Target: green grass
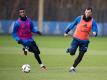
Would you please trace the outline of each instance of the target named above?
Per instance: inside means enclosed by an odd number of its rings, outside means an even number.
[[[41,51],[41,57],[43,61],[43,63],[45,63],[48,68],[48,71],[41,71],[39,66],[32,53],[29,53],[28,56],[24,56],[22,51],[21,50],[22,46],[18,45],[12,38],[11,36],[4,36],[0,35],[0,80],[107,80],[107,37],[105,37],[91,38],[88,52],[86,54],[84,57],[83,61],[79,64],[77,68],[77,72],[75,74],[67,72],[72,65],[75,59],[78,54],[78,51],[75,56],[71,57],[70,55],[65,53],[66,48],[69,47],[72,38],[65,38],[62,36],[40,36],[42,37],[37,36],[35,39]],[[31,65],[31,72],[29,73],[23,73],[21,70],[21,66],[26,63],[27,63]]]

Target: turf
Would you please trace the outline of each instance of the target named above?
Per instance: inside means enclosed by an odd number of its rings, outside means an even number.
[[[24,56],[24,55],[21,49],[22,47],[13,40],[11,36],[1,35],[0,36],[0,80],[107,80],[107,42],[107,37],[105,37],[91,38],[88,52],[86,53],[84,58],[82,62],[78,65],[76,73],[72,73],[68,72],[69,69],[72,65],[74,61],[74,60],[78,54],[78,51],[75,56],[71,57],[69,54],[65,53],[66,48],[69,47],[72,38],[65,38],[62,36],[40,36],[42,37],[37,36],[35,39],[41,51],[41,57],[48,69],[48,71],[41,71],[39,66],[34,58],[33,54],[31,53],[28,54],[28,56]],[[23,73],[21,70],[21,66],[26,63],[27,63],[31,65],[31,72],[29,73]]]

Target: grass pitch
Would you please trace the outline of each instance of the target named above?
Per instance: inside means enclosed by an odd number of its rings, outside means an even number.
[[[41,52],[41,56],[43,63],[47,66],[48,70],[49,71],[41,71],[39,66],[32,53],[30,53],[26,56],[24,56],[22,49],[21,51],[22,46],[18,44],[13,40],[11,36],[6,36],[0,35],[0,80],[107,80],[107,37],[103,37],[93,38],[90,39],[90,43],[88,51],[85,55],[83,61],[79,64],[77,68],[77,72],[73,74],[73,73],[68,72],[69,69],[72,65],[75,59],[78,54],[78,52],[77,51],[76,55],[71,57],[69,54],[65,53],[67,46],[68,48],[72,39],[73,38],[65,38],[62,36],[44,36],[38,37],[40,36],[34,37],[39,47]],[[21,66],[26,63],[31,65],[31,72],[29,73],[23,73],[21,70]]]

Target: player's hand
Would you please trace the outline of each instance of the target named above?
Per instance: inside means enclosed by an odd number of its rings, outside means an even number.
[[[42,35],[42,34],[39,30],[37,33],[38,35]]]
[[[94,31],[93,34],[96,38],[97,34],[96,31],[95,33]]]
[[[18,40],[18,44],[23,44],[23,41],[22,40]]]
[[[67,37],[69,35],[66,33],[64,33],[64,37]]]

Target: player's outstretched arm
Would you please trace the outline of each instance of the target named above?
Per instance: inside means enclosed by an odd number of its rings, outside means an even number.
[[[17,41],[20,40],[20,39],[17,34],[18,29],[19,25],[20,24],[16,21],[14,25],[12,34],[13,38]]]
[[[72,30],[75,26],[76,25],[80,22],[81,16],[79,16],[70,24],[69,24],[64,33],[64,35],[65,37],[70,36],[72,36],[68,34],[70,30]]]
[[[34,26],[34,24],[32,20],[30,19],[31,28],[32,32],[38,34],[38,35],[42,35],[42,33],[40,32],[36,26]]]
[[[92,27],[92,31],[94,36],[96,37],[98,33],[98,31],[97,24],[95,20],[93,20]]]
[[[43,34],[39,31],[35,32],[39,35],[41,35]]]

